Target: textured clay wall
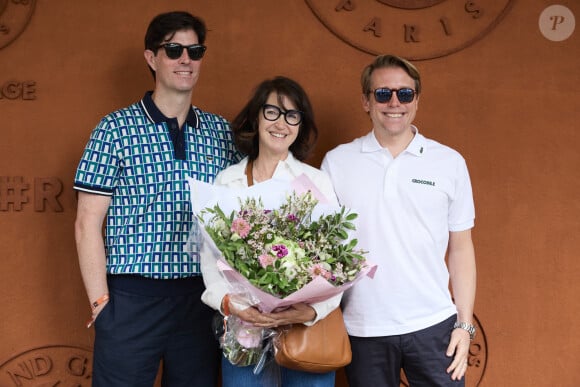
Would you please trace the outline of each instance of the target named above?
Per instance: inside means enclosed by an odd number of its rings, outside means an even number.
[[[72,188],[73,173],[90,132],[104,114],[139,99],[153,84],[143,59],[143,34],[150,19],[159,12],[183,8],[204,17],[209,27],[208,50],[192,103],[231,119],[262,78],[283,74],[297,79],[310,92],[322,133],[316,153],[310,162],[317,167],[326,151],[367,132],[371,126],[360,105],[359,73],[377,52],[393,52],[416,59],[425,81],[416,124],[424,134],[458,149],[467,159],[473,183],[477,214],[474,236],[478,265],[478,293],[475,311],[481,331],[472,348],[468,386],[580,386],[580,335],[577,331],[580,265],[577,254],[580,243],[580,133],[580,38],[575,24],[580,14],[578,0],[560,0],[561,8],[547,9],[553,2],[546,0],[415,1],[417,10],[403,9],[412,2],[359,0],[343,1],[198,0],[164,2],[152,0],[126,1],[0,0],[0,244],[1,252],[0,289],[0,386],[64,385],[90,386],[92,331],[83,327],[90,312],[80,277],[72,232],[76,203]],[[341,372],[336,386],[347,386]]]

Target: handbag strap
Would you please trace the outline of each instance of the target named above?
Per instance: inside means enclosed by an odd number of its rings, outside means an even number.
[[[247,183],[248,187],[252,186],[254,181],[253,178],[253,160],[248,160],[247,167],[246,165],[245,173],[247,177]]]

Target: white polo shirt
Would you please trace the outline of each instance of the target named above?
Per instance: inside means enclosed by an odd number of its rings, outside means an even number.
[[[449,276],[445,261],[445,256],[450,232],[471,229],[474,224],[474,208],[471,185],[465,161],[457,151],[422,136],[414,126],[416,135],[406,149],[394,160],[388,150],[381,147],[372,132],[347,144],[341,145],[327,153],[321,167],[330,175],[339,201],[359,214],[356,233],[360,247],[368,251],[368,259],[379,266],[374,279],[364,279],[343,295],[344,318],[349,334],[364,337],[404,334],[432,326],[446,319],[457,312],[449,291]]]

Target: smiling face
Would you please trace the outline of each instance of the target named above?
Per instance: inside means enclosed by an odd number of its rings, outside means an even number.
[[[156,54],[149,50],[145,50],[145,57],[149,65],[156,72],[156,93],[168,93],[172,92],[183,93],[190,93],[197,82],[199,76],[202,60],[193,60],[188,57],[187,50],[183,50],[179,59],[170,59],[165,52],[165,49],[162,47],[158,49]],[[175,32],[172,37],[170,34],[162,43],[177,43],[186,46],[198,43],[198,38],[196,33],[192,30],[182,30]]]
[[[362,96],[362,102],[364,110],[368,113],[373,123],[373,127],[378,138],[391,139],[406,138],[414,136],[411,126],[418,109],[418,101],[419,97],[416,95],[412,102],[405,104],[401,104],[394,92],[389,102],[383,103],[378,103],[375,99],[373,91],[378,88],[386,88],[395,89],[408,88],[415,89],[415,82],[402,68],[396,67],[376,68],[371,75],[371,94]]]
[[[261,110],[258,119],[259,153],[264,156],[273,156],[281,160],[287,159],[289,148],[295,141],[299,133],[300,125],[290,125],[286,122],[283,113],[274,121],[268,121]],[[297,108],[294,103],[284,96],[273,92],[269,94],[266,104],[278,107],[283,112],[290,110],[296,110]]]

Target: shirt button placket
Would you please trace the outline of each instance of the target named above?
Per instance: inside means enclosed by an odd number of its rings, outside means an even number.
[[[384,187],[383,189],[385,198],[392,198],[396,197],[397,187],[398,168],[398,164],[397,159],[392,159],[389,153],[385,156],[387,157],[384,179]]]

